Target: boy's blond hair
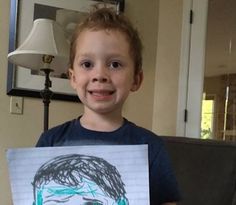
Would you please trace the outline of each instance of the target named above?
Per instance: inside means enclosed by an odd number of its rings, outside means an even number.
[[[87,29],[96,30],[116,30],[121,32],[125,35],[130,47],[130,54],[134,61],[135,73],[136,74],[142,70],[142,43],[140,39],[139,35],[137,31],[133,26],[127,17],[126,17],[122,14],[117,14],[113,9],[107,8],[95,8],[77,27],[75,31],[71,41],[70,54],[70,62],[69,66],[73,69],[73,64],[76,52],[76,42],[81,32]]]

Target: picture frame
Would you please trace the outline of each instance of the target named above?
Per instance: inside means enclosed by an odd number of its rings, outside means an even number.
[[[25,39],[31,30],[34,20],[38,18],[48,18],[57,21],[64,19],[63,24],[66,18],[67,23],[77,24],[82,16],[87,14],[92,5],[104,1],[98,0],[69,0],[71,1],[65,0],[11,0],[10,12],[9,43],[9,53],[15,50]],[[9,62],[8,64],[7,81],[7,95],[14,96],[30,97],[41,98],[40,91],[43,89],[44,85],[45,76],[39,73],[34,73],[29,69],[17,66]],[[51,89],[53,93],[52,99],[67,101],[80,101],[75,91],[71,88],[68,77],[66,79],[64,74],[63,77],[54,76],[50,76],[52,83]],[[124,0],[113,0],[111,1],[105,1],[107,5],[115,8],[119,12],[124,12]],[[59,17],[63,14],[63,18]],[[71,30],[67,32],[72,32]]]

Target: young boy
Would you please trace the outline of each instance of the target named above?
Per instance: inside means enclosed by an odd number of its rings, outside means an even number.
[[[84,114],[77,119],[67,122],[48,131],[42,134],[36,146],[60,146],[102,144],[148,144],[149,150],[150,200],[150,205],[175,205],[180,198],[175,177],[171,168],[169,160],[162,140],[153,133],[130,122],[122,116],[122,107],[130,92],[138,91],[143,79],[142,64],[142,44],[137,32],[127,18],[122,15],[116,15],[116,13],[106,8],[94,10],[78,27],[72,39],[70,54],[70,66],[69,71],[71,86],[76,90],[79,97],[84,106]]]

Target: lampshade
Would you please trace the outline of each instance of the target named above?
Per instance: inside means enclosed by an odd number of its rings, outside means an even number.
[[[68,62],[69,52],[69,44],[65,37],[65,33],[58,23],[52,20],[48,19],[36,19],[33,24],[32,29],[25,41],[14,51],[8,54],[9,61],[19,66],[35,70],[38,70],[44,67],[44,64],[41,58],[45,55],[49,55],[54,56],[54,58],[49,68],[52,69],[57,73],[62,73],[66,72]]]

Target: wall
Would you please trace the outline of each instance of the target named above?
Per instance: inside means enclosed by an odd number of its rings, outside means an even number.
[[[0,0],[0,24],[1,28],[0,41],[0,120],[0,188],[0,204],[5,205],[11,205],[11,197],[5,155],[6,148],[23,147],[30,147],[34,146],[42,130],[43,114],[43,108],[41,99],[24,98],[24,110],[23,115],[14,115],[9,113],[10,97],[6,95],[7,58],[8,48],[9,13],[10,4],[10,0]],[[138,124],[151,130],[152,124],[153,103],[154,89],[154,85],[157,36],[158,0],[149,0],[148,4],[142,0],[126,0],[126,12],[133,22],[135,22],[141,33],[144,45],[145,45],[144,60],[144,70],[145,78],[142,89],[137,93],[132,94],[125,105],[124,112],[124,116]],[[82,113],[82,106],[79,104],[70,102],[54,101],[50,105],[50,127],[61,123],[65,121],[76,117]]]
[[[163,135],[176,136],[176,121],[178,94],[178,83],[179,73],[180,55],[181,37],[182,15],[182,9],[183,1],[181,0],[176,1],[170,0],[159,0],[159,9],[158,38],[157,45],[156,66],[155,87],[153,117],[153,131]]]
[[[140,125],[148,129],[152,129],[153,102],[154,90],[155,78],[154,80],[155,74],[156,52],[157,36],[157,28],[158,8],[158,4],[159,0],[149,0],[149,3],[147,4],[142,0],[136,0],[135,2],[131,0],[126,0],[126,12],[140,32],[141,38],[143,42],[144,48],[143,59],[144,81],[141,88],[138,92],[132,93],[130,97],[124,107],[124,116],[135,122]]]

